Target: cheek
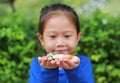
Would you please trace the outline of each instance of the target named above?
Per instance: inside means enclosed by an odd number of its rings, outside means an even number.
[[[76,45],[74,41],[73,43],[69,43],[70,51],[69,49],[70,53],[73,53],[76,47]]]
[[[46,42],[44,47],[45,47],[46,52],[49,52],[47,53],[52,52],[53,52],[54,48],[54,44],[50,43],[51,42]]]
[[[75,46],[71,46],[71,51],[74,51],[75,50]]]

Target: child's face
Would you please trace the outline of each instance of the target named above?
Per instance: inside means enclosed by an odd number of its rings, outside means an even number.
[[[73,23],[70,19],[69,20],[67,16],[63,15],[55,15],[57,16],[53,16],[45,22],[44,30],[43,35],[39,34],[39,39],[41,43],[45,48],[45,49],[49,54],[49,52],[53,52],[59,54],[70,54],[74,52],[72,51],[74,51],[77,44],[81,36],[81,33],[77,34],[76,27],[75,29],[74,21]]]

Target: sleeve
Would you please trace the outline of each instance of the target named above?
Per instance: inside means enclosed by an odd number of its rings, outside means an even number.
[[[66,72],[67,78],[68,76],[69,83],[94,83],[94,78],[93,74],[92,65],[89,59],[87,58],[89,57],[83,56],[78,57],[80,58],[80,62],[79,66],[71,70],[65,70]]]
[[[53,70],[42,68],[44,67],[41,67],[38,61],[38,58],[34,58],[31,64],[30,69],[30,74],[29,83],[57,83],[58,81],[58,69],[51,69]]]

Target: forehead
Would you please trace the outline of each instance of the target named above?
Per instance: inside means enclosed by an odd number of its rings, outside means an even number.
[[[42,17],[41,21],[43,21],[43,27],[47,21],[53,17],[59,16],[63,16],[68,18],[68,20],[72,21],[76,26],[76,18],[75,20],[76,17],[70,12],[58,10],[56,11],[54,11],[50,12],[44,16]]]
[[[65,30],[69,30],[73,29],[71,30],[75,29],[76,30],[75,26],[76,28],[75,24],[70,18],[63,14],[57,14],[59,15],[54,15],[49,18],[45,23],[44,25],[44,29],[49,29],[50,30],[55,29],[53,30],[58,29],[64,31]]]

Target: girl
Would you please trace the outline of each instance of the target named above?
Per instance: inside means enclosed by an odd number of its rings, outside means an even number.
[[[75,48],[78,43],[80,39],[82,34],[79,29],[80,29],[80,27],[78,17],[75,11],[70,7],[64,4],[54,4],[50,6],[45,6],[41,11],[40,21],[39,24],[39,31],[37,34],[37,36],[41,43],[44,47],[47,53],[64,54],[64,55],[68,54],[72,54],[74,52]],[[49,58],[46,56],[34,58],[31,64],[30,71],[30,76],[29,83],[94,83],[92,68],[92,66],[90,61],[87,56],[81,55],[77,55],[79,56],[74,56],[70,59],[66,58],[59,58],[61,59],[55,58],[56,59]]]

